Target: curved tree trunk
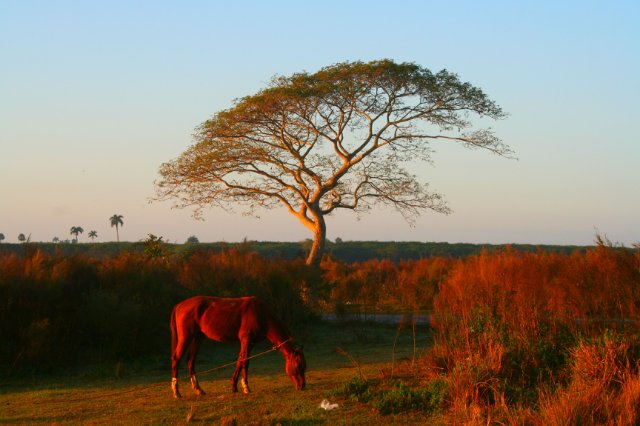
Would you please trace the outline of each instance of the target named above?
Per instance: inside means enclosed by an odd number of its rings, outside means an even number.
[[[306,264],[313,267],[319,267],[325,249],[326,233],[326,225],[324,217],[322,214],[314,214],[315,225],[313,229],[314,235],[313,243],[309,254],[306,260]]]

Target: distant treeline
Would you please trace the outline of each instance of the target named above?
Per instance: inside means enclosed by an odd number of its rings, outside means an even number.
[[[539,251],[562,254],[587,251],[588,246],[557,245],[505,244],[500,245],[438,242],[405,242],[355,241],[333,242],[327,241],[326,249],[328,254],[335,259],[347,262],[361,262],[373,259],[387,259],[392,261],[411,260],[433,257],[445,257],[460,258],[485,252],[491,253],[500,251],[508,247],[520,252],[532,252]],[[270,242],[248,241],[236,243],[223,242],[205,243],[163,244],[168,254],[183,254],[188,255],[197,251],[220,252],[231,249],[239,249],[255,252],[266,258],[296,259],[305,257],[311,247],[311,239],[300,242]],[[57,253],[62,255],[85,254],[94,257],[114,256],[124,252],[141,253],[145,251],[145,242],[72,243],[29,243],[30,248],[36,247],[43,252],[52,255]],[[0,244],[0,252],[11,252],[21,255],[27,246],[23,244],[6,244]]]

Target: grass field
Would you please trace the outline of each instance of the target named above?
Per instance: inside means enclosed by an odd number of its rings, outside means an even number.
[[[171,397],[168,359],[152,359],[105,366],[85,366],[67,374],[13,376],[0,386],[0,424],[173,424],[257,424],[308,425],[331,424],[416,424],[427,420],[422,413],[412,412],[383,416],[371,405],[333,396],[329,392],[362,373],[367,379],[387,378],[392,374],[411,380],[414,372],[413,362],[430,344],[432,338],[424,326],[416,332],[416,353],[411,327],[398,331],[395,327],[357,324],[345,325],[319,324],[297,332],[297,340],[303,343],[308,365],[306,391],[298,392],[284,372],[284,359],[279,353],[272,352],[251,361],[249,381],[253,392],[248,395],[231,393],[229,382],[233,369],[229,367],[199,377],[206,396],[197,398],[188,385],[183,364],[181,386],[183,400],[175,400]],[[237,346],[211,343],[202,346],[197,365],[199,371],[203,371],[234,360],[237,354]],[[318,406],[324,398],[340,405],[337,409],[326,411]],[[258,353],[270,348],[266,343],[257,346],[252,353]]]

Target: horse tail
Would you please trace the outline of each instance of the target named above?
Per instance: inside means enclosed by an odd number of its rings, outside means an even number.
[[[175,306],[172,311],[170,324],[171,332],[171,356],[173,357],[175,354],[176,349],[178,342],[178,337],[176,321],[176,311]]]

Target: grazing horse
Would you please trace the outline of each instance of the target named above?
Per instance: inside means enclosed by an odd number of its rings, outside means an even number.
[[[171,318],[172,350],[172,390],[175,398],[181,397],[178,387],[178,366],[183,355],[188,352],[187,366],[192,387],[198,396],[204,394],[197,380],[195,369],[195,361],[203,335],[217,342],[240,341],[240,351],[231,383],[232,392],[238,392],[238,377],[242,374],[241,383],[244,393],[250,393],[247,376],[250,352],[254,345],[266,338],[284,355],[286,361],[285,370],[299,391],[304,389],[306,364],[305,358],[301,348],[292,343],[293,338],[287,329],[268,309],[264,303],[255,297],[223,298],[196,296],[180,302],[174,307]]]

